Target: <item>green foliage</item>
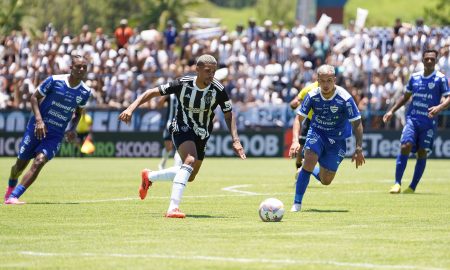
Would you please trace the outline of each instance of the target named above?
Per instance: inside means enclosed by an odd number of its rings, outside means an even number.
[[[441,25],[450,25],[450,0],[439,0],[439,1],[435,6],[434,8],[429,7],[425,7],[425,18],[432,23],[438,24]]]
[[[276,1],[268,0],[258,0],[256,7],[258,21],[262,24],[263,20],[270,19],[275,24],[279,21],[284,21],[288,25],[292,26],[295,22],[296,1],[288,0],[280,0]]]
[[[181,221],[163,218],[169,202],[171,189],[171,182],[154,182],[145,201],[140,200],[137,193],[140,182],[140,172],[143,167],[157,168],[159,158],[111,158],[56,158],[47,164],[34,184],[21,198],[29,204],[21,206],[0,205],[0,264],[2,269],[178,269],[182,270],[195,269],[233,270],[238,269],[260,270],[337,269],[450,269],[450,238],[449,231],[450,209],[448,173],[448,160],[429,160],[425,174],[416,195],[388,194],[395,168],[395,159],[369,159],[363,167],[356,169],[349,159],[344,160],[332,184],[324,187],[311,178],[301,213],[290,213],[289,209],[293,199],[294,161],[281,158],[250,158],[243,161],[236,158],[207,158],[194,182],[188,183],[180,208],[189,216]],[[273,196],[284,202],[286,213],[280,223],[267,223],[260,221],[257,211],[260,201]],[[4,186],[14,158],[0,158],[0,171]],[[414,160],[409,160],[404,180],[407,186],[414,170]],[[254,194],[229,192],[222,189],[231,186]]]
[[[10,32],[12,30],[16,30],[21,28],[20,23],[24,15],[23,2],[18,0],[1,0],[0,17],[0,36]]]

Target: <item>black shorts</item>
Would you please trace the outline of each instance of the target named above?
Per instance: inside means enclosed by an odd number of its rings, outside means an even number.
[[[302,124],[301,136],[300,134],[299,139],[299,143],[300,145],[304,145],[306,141],[306,139],[309,129],[311,120],[309,118],[305,118],[305,119]]]
[[[202,139],[198,136],[195,133],[191,128],[187,128],[187,126],[183,126],[181,129],[172,133],[172,139],[177,150],[181,144],[186,141],[192,141],[196,144],[197,158],[199,160],[203,160],[205,156],[205,151],[206,145],[208,138],[204,139]],[[184,131],[182,130],[185,129]]]
[[[163,140],[166,141],[170,141],[172,140],[172,136],[168,128],[165,128],[163,132]]]

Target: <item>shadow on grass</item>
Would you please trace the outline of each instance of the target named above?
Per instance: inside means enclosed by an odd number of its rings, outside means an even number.
[[[324,209],[326,210],[320,209],[308,209],[301,212],[309,212],[326,213],[346,213],[350,211],[346,210],[340,210]]]
[[[213,218],[214,219],[220,219],[227,218],[229,217],[219,216],[203,215],[193,215],[189,214],[185,216],[188,218],[196,218],[209,219]]]

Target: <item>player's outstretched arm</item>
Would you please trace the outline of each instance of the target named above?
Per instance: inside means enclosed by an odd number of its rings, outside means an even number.
[[[438,114],[442,111],[446,109],[450,104],[450,95],[449,95],[445,97],[444,101],[440,104],[436,106],[430,107],[428,110],[428,117],[431,118],[435,117]]]
[[[44,98],[44,97],[39,91],[35,91],[35,93],[31,96],[30,101],[33,112],[36,120],[34,133],[36,137],[40,140],[46,137],[47,129],[47,128],[42,118],[39,107],[39,104],[42,98]]]
[[[238,135],[236,122],[234,117],[231,111],[224,113],[224,118],[231,135],[233,143],[232,146],[236,154],[242,159],[246,159],[245,151],[240,142],[239,136]]]
[[[152,98],[157,96],[161,96],[158,87],[150,89],[147,90],[143,93],[119,115],[119,120],[124,122],[128,124],[129,123],[131,122],[132,114],[136,108],[152,99]]]
[[[410,98],[412,94],[413,93],[407,92],[406,92],[401,99],[397,101],[393,107],[383,116],[383,122],[386,123],[390,121],[394,113],[405,104],[407,103]]]
[[[289,152],[289,156],[292,158],[297,156],[299,149],[300,145],[298,140],[301,128],[301,123],[303,122],[304,118],[302,115],[297,114],[293,122],[293,126],[292,133],[293,133],[292,138],[292,143]]]
[[[356,143],[355,151],[353,155],[352,156],[352,162],[355,161],[356,163],[356,168],[363,165],[365,162],[365,158],[363,152],[362,144],[363,132],[363,128],[361,119],[359,119],[352,122],[351,121],[353,131],[355,135]]]

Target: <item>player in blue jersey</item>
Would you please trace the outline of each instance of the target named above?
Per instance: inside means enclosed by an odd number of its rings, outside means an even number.
[[[356,162],[356,169],[365,162],[362,146],[363,128],[359,111],[351,95],[342,87],[335,85],[335,70],[333,66],[327,65],[322,65],[317,69],[319,87],[309,92],[297,113],[293,126],[293,140],[289,153],[292,158],[298,155],[299,147],[298,136],[301,129],[301,123],[308,116],[308,112],[313,109],[313,116],[310,125],[310,129],[307,135],[304,147],[304,162],[297,179],[294,202],[291,211],[296,212],[300,211],[303,198],[313,170],[320,170],[316,173],[323,185],[329,185],[334,178],[340,163],[344,159],[346,151],[346,142],[345,138],[348,137],[348,120],[351,124],[356,141],[355,151],[351,160]],[[317,161],[321,167],[315,168]]]
[[[36,179],[44,165],[56,155],[59,149],[62,140],[65,135],[68,141],[73,141],[76,137],[75,129],[82,113],[83,108],[86,104],[91,94],[91,90],[82,81],[87,71],[87,61],[83,56],[76,55],[72,56],[71,73],[63,75],[54,75],[49,77],[39,86],[37,90],[32,96],[30,100],[33,112],[33,116],[29,120],[27,127],[19,147],[19,153],[16,162],[11,169],[8,187],[5,196],[5,204],[25,204],[18,199]],[[29,163],[34,158],[33,162],[30,168],[23,177],[19,185],[17,185],[18,179]]]
[[[437,114],[446,108],[450,103],[450,91],[448,85],[447,79],[440,71],[435,71],[435,67],[438,54],[437,50],[426,50],[423,54],[422,61],[424,66],[424,70],[411,75],[403,96],[383,117],[383,122],[388,122],[396,111],[408,102],[412,95],[412,100],[406,113],[406,124],[402,132],[401,139],[401,148],[400,153],[397,157],[395,176],[395,183],[390,190],[390,194],[397,194],[401,192],[401,182],[403,174],[406,168],[408,157],[411,152],[417,153],[417,160],[412,180],[408,188],[403,191],[403,193],[414,193],[425,169],[428,151],[431,151],[436,133],[437,123]],[[444,98],[441,104],[442,96]]]

